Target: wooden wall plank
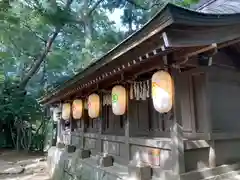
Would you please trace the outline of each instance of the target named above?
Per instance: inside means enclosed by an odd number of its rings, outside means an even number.
[[[189,73],[183,73],[179,74],[179,81],[181,81],[181,86],[179,88],[180,97],[181,104],[182,124],[184,133],[185,132],[193,132],[192,125],[192,112],[190,106],[190,86],[189,77]]]
[[[171,146],[172,160],[172,170],[174,175],[177,176],[177,179],[180,179],[180,174],[185,172],[184,150],[184,144],[182,120],[182,112],[181,103],[182,95],[181,90],[180,92],[182,86],[181,81],[182,83],[179,72],[178,72],[174,69],[173,71],[172,69],[172,74],[174,82],[174,93],[173,112],[173,119],[171,129],[171,138],[172,142]]]
[[[197,73],[192,75],[193,87],[193,93],[194,111],[195,121],[196,127],[196,131],[199,132],[204,132],[207,125],[207,122],[206,122],[208,119],[206,113],[206,99],[205,101],[206,95],[206,78],[205,73]]]

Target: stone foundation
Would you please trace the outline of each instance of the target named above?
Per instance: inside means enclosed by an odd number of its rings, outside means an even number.
[[[127,166],[123,166],[116,163],[109,167],[103,167],[98,165],[99,158],[96,156],[92,156],[89,158],[81,159],[79,155],[79,148],[73,153],[67,153],[64,149],[60,149],[55,147],[51,147],[48,152],[48,160],[47,158],[49,173],[52,179],[53,180],[133,180],[129,177],[129,171],[133,170]],[[235,164],[219,166],[215,168],[206,168],[204,169],[181,174],[177,177],[172,176],[172,171],[162,171],[161,167],[156,169],[152,167],[152,171],[157,171],[160,175],[157,177],[152,176],[151,180],[193,180],[206,180],[213,179],[213,180],[217,177],[222,179],[227,180],[233,179],[239,175],[240,163]],[[136,173],[140,174],[141,169],[133,167],[133,169]],[[143,177],[145,177],[146,173],[144,173],[137,179],[147,179]],[[149,178],[149,172],[147,176]]]
[[[110,167],[101,167],[97,165],[97,158],[92,156],[92,157],[85,159],[80,159],[80,158],[77,151],[73,153],[68,153],[63,150],[64,149],[59,149],[55,147],[51,147],[48,152],[48,162],[49,172],[51,176],[52,180],[76,180],[74,179],[83,180],[121,180],[126,179],[128,174],[128,170],[127,167],[116,164]]]

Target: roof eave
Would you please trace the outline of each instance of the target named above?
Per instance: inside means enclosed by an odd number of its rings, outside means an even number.
[[[60,96],[63,91],[77,82],[85,78],[107,64],[110,63],[125,54],[130,52],[134,48],[139,46],[155,35],[166,31],[169,37],[168,44],[164,44],[165,46],[172,47],[186,47],[193,46],[208,45],[214,43],[220,43],[224,41],[231,40],[239,37],[238,33],[240,29],[240,15],[238,14],[226,15],[206,14],[193,11],[170,4],[168,4],[158,13],[142,28],[119,44],[94,63],[71,79],[65,82],[63,87],[59,88],[59,87],[53,90],[50,95],[46,96],[39,100],[42,103],[47,103],[51,101],[51,99]],[[198,37],[197,33],[201,34],[202,33],[207,34],[207,31],[212,31],[213,32],[208,34],[214,36],[214,32],[221,31],[225,35],[221,37],[217,36],[211,39],[206,39],[206,36],[203,42],[204,36]],[[230,27],[231,31],[227,37],[224,29],[221,29],[221,26],[229,28]],[[179,26],[188,27],[188,31],[181,33]],[[188,38],[190,30],[196,32],[192,34],[192,39],[194,39],[194,43]],[[200,28],[196,30],[199,27],[206,27],[204,28]]]

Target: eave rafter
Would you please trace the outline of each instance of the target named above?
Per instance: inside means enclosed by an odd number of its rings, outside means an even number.
[[[63,93],[61,91],[57,94],[49,101],[47,99],[44,101],[48,101],[48,104],[54,103],[54,102],[58,101],[58,102],[66,99],[71,96],[76,96],[77,93],[83,93],[80,91],[87,90],[85,89],[92,91],[96,89],[97,88],[92,88],[95,86],[104,82],[113,83],[117,81],[121,82],[123,77],[123,73],[125,76],[124,80],[128,80],[131,79],[138,74],[148,71],[152,69],[158,69],[162,67],[163,67],[163,61],[161,61],[161,56],[167,54],[168,54],[174,51],[174,49],[170,49],[170,48],[164,51],[161,50],[161,48],[158,48],[137,58],[133,60],[129,61],[128,60],[125,64],[121,64],[115,67],[110,68],[109,71],[105,71],[97,74],[94,76],[80,80],[77,83],[73,84],[66,89],[65,88]],[[100,87],[104,88],[104,85]]]

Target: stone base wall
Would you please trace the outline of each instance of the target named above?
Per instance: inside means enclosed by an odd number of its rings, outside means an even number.
[[[48,162],[49,172],[51,176],[52,180],[76,180],[74,179],[83,180],[119,180],[126,179],[128,172],[127,167],[118,165],[116,163],[114,166],[106,168],[100,167],[97,164],[97,158],[93,157],[85,159],[80,159],[78,153],[79,153],[78,149],[76,152],[70,154],[64,151],[64,149],[59,149],[55,147],[51,147],[48,152]]]
[[[80,150],[78,149],[73,153],[67,153],[65,149],[61,148],[51,147],[48,152],[48,160],[47,158],[49,173],[52,180],[130,180],[129,175],[129,165],[125,166],[114,163],[113,166],[107,167],[103,167],[98,165],[99,157],[95,156],[91,156],[90,158],[82,159],[80,157]],[[214,168],[210,168],[206,166],[199,167],[207,164],[207,159],[203,159],[208,157],[208,147],[203,147],[201,148],[193,149],[189,149],[185,150],[185,162],[189,171],[190,172],[183,173],[177,176],[174,176],[172,171],[164,169],[164,165],[156,166],[151,166],[151,170],[152,178],[140,178],[138,179],[151,180],[193,180],[206,180],[213,179],[219,177],[228,178],[230,179],[240,174],[240,163],[228,165],[225,164]],[[135,171],[141,173],[145,169],[143,168],[133,167]]]

